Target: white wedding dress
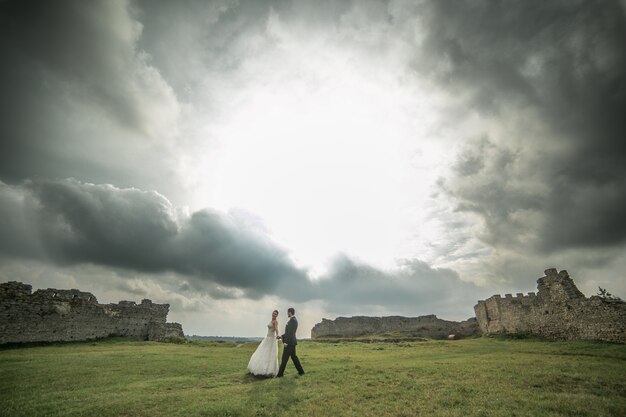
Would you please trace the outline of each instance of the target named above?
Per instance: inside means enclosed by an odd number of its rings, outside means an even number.
[[[278,362],[278,341],[275,336],[273,324],[270,322],[267,326],[267,334],[253,354],[248,364],[248,370],[251,374],[259,376],[276,376],[279,367]]]

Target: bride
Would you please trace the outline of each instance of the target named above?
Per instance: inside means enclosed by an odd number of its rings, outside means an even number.
[[[248,371],[252,374],[258,376],[268,376],[275,377],[278,371],[278,323],[277,318],[278,314],[278,310],[274,310],[272,313],[272,317],[271,321],[267,326],[267,334],[253,354],[248,364]]]

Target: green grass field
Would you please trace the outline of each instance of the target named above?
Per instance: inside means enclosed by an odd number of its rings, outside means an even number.
[[[299,378],[291,362],[283,379],[258,379],[246,374],[247,361],[256,347],[254,343],[193,342],[185,344],[171,344],[117,340],[0,350],[0,415],[9,416],[350,416],[626,416],[626,346],[601,343],[478,338],[465,340],[392,343],[329,343],[301,342],[298,352],[307,374]]]

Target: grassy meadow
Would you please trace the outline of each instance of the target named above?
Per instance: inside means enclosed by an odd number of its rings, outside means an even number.
[[[478,338],[455,341],[432,341],[392,343],[324,343],[305,341],[298,346],[298,353],[307,374],[300,378],[291,363],[282,379],[259,379],[246,374],[246,365],[257,343],[193,342],[177,344],[116,340],[31,347],[0,350],[0,416],[375,416],[626,416],[626,346],[591,342],[551,342],[529,339]]]

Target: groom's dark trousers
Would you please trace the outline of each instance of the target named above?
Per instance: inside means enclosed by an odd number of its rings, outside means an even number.
[[[296,334],[298,323],[295,316],[291,316],[287,323],[285,333],[281,337],[284,344],[284,348],[282,358],[277,377],[282,377],[286,367],[289,358],[291,358],[299,374],[303,376],[304,371],[296,354],[297,339]]]
[[[304,371],[298,358],[296,354],[296,345],[285,344],[283,352],[280,367],[278,372],[278,376],[282,376],[285,370],[288,361],[290,357],[291,358],[297,370],[300,375],[304,374]]]

